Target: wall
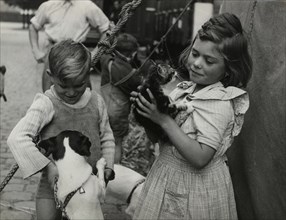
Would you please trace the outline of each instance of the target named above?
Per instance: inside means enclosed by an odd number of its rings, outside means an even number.
[[[286,81],[286,57],[285,52],[286,46],[285,39],[286,27],[285,23],[286,19],[286,2],[279,0],[261,0],[257,1],[249,0],[229,0],[223,1],[222,8],[222,12],[231,12],[235,14],[240,18],[247,33],[250,33],[250,49],[253,60],[253,75],[247,89],[250,95],[250,108],[246,115],[244,126],[240,135],[235,141],[234,145],[228,153],[230,162],[230,166],[236,197],[238,211],[240,219],[281,220],[286,218],[286,120],[285,116],[286,112],[285,95]]]

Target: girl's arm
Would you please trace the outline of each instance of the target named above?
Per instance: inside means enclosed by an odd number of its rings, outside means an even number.
[[[43,127],[51,121],[54,113],[53,106],[51,102],[48,97],[42,94],[37,94],[31,106],[24,117],[19,121],[10,134],[7,140],[7,143],[14,157],[20,168],[23,173],[23,177],[26,178],[36,173],[45,167],[45,166],[51,161],[47,158],[38,150],[33,141],[33,138],[40,132]]]
[[[160,113],[157,108],[156,101],[154,97],[149,89],[146,89],[153,103],[148,102],[140,93],[133,92],[132,95],[138,98],[131,98],[132,101],[136,101],[140,108],[141,109],[137,108],[138,113],[147,118],[160,125],[164,131],[165,131],[173,145],[174,145],[183,157],[195,168],[200,169],[207,165],[213,157],[215,153],[215,149],[205,144],[202,144],[195,140],[190,138],[177,124],[169,115]]]

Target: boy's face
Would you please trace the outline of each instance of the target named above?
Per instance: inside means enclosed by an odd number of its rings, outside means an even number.
[[[52,77],[52,81],[54,85],[54,88],[57,94],[62,100],[68,104],[73,104],[77,103],[85,91],[89,81],[89,74],[82,74],[74,78],[65,80],[65,82],[60,81],[57,77]]]

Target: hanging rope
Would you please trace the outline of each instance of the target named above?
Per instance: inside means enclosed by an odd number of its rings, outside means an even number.
[[[191,0],[185,7],[176,19],[174,23],[172,24],[166,32],[161,38],[159,42],[153,49],[146,59],[144,61],[140,67],[138,69],[138,73],[146,63],[151,57],[157,49],[166,39],[168,35],[180,19],[190,6],[192,3],[193,5],[196,0]]]
[[[119,15],[119,20],[115,26],[110,28],[112,29],[107,33],[105,38],[98,43],[98,47],[97,47],[91,52],[92,56],[92,66],[96,66],[95,65],[99,60],[101,56],[105,53],[109,53],[113,51],[116,45],[116,42],[115,37],[118,32],[119,34],[120,29],[125,25],[129,17],[131,17],[136,8],[139,6],[142,0],[132,0],[134,1],[128,3],[123,6]]]
[[[0,186],[0,191],[1,193],[4,188],[9,182],[18,169],[19,167],[19,166],[16,162],[12,167],[7,175],[1,183]],[[46,152],[42,149],[38,147],[39,138],[37,135],[37,137],[33,139],[33,141],[36,145],[36,146],[39,150],[40,151],[47,157],[47,152]]]
[[[11,169],[7,176],[5,178],[1,183],[0,188],[0,193],[8,183],[13,176],[15,174],[19,167],[18,164],[14,164]]]

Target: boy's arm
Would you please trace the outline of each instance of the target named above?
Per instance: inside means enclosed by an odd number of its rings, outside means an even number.
[[[113,133],[110,126],[106,107],[103,99],[99,94],[98,96],[98,100],[99,118],[100,116],[99,123],[100,133],[101,149],[103,157],[105,158],[107,163],[106,167],[112,169],[113,169],[115,150],[115,142],[114,138]]]
[[[37,148],[33,140],[39,133],[43,127],[51,121],[54,113],[53,106],[51,102],[48,97],[42,94],[37,94],[32,104],[28,110],[25,116],[19,121],[10,134],[7,140],[7,143],[14,157],[20,168],[23,173],[23,177],[26,178],[38,172],[46,166],[50,161],[50,160],[43,155]]]

